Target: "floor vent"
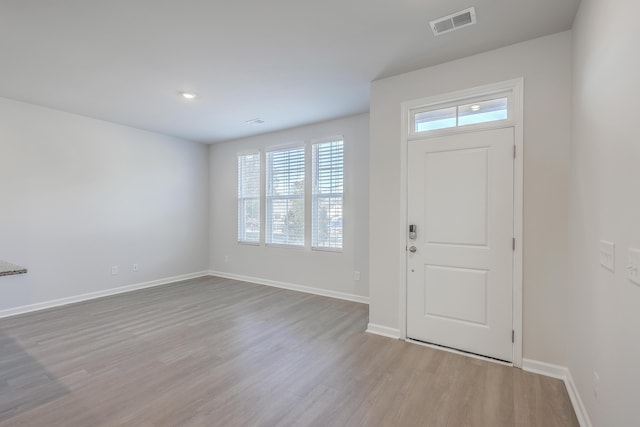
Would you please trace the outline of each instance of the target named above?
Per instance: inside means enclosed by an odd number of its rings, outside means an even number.
[[[476,23],[475,7],[472,7],[436,20],[430,21],[430,25],[433,33],[437,36],[462,28]]]

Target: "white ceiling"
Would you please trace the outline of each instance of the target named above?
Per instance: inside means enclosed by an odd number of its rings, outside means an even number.
[[[201,142],[217,142],[368,111],[370,81],[402,73],[571,28],[579,0],[175,0],[0,0],[0,96],[19,100]],[[478,24],[435,38],[429,28],[428,21],[469,7],[475,5]],[[200,96],[194,102],[180,98],[179,91],[194,91]],[[266,120],[262,125],[247,125],[244,121],[255,118]]]

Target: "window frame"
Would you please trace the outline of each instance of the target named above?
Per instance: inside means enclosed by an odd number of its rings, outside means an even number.
[[[236,231],[237,243],[256,246],[261,244],[262,228],[262,218],[263,214],[262,203],[262,153],[257,150],[239,152],[236,154],[237,160],[237,216],[237,229]],[[256,196],[246,196],[241,193],[241,172],[244,177],[244,171],[241,171],[240,159],[244,157],[258,155],[258,162],[257,185],[258,191]],[[246,211],[244,208],[248,200],[256,200],[258,208],[258,233],[257,240],[246,240],[246,219],[243,217]],[[241,238],[241,226],[245,239]]]
[[[502,90],[477,96],[467,97],[463,97],[443,102],[436,102],[419,106],[419,107],[410,108],[407,133],[408,139],[416,139],[450,134],[455,133],[476,131],[482,129],[489,129],[513,126],[515,122],[516,108],[513,91]],[[463,125],[459,125],[459,106],[507,97],[507,118],[479,123]],[[456,107],[456,125],[450,127],[421,131],[415,131],[416,115],[418,114],[452,107]]]
[[[345,211],[346,159],[347,146],[343,134],[328,137],[318,138],[242,151],[236,153],[238,186],[237,199],[237,243],[243,245],[273,247],[277,247],[339,253],[343,252],[345,247],[344,218]],[[273,172],[270,156],[275,152],[292,150],[297,149],[302,152],[302,164],[303,171],[302,194],[291,194],[269,195],[273,191],[271,179]],[[317,178],[314,174],[316,167],[314,160],[316,154],[316,148],[324,143],[340,142],[342,146],[341,167],[342,171],[342,192],[332,193],[317,193]],[[302,244],[273,241],[273,200],[299,200],[302,211]],[[340,213],[340,247],[323,246],[318,243],[318,235],[320,229],[315,218],[317,205],[321,199],[335,199],[340,197],[340,205],[338,209]],[[259,196],[243,196],[240,192],[241,167],[240,162],[241,156],[258,155]],[[250,200],[256,201],[259,208],[258,233],[258,240],[244,240],[241,236],[242,216],[242,208]],[[333,218],[339,215],[329,215],[329,223]]]
[[[265,149],[264,153],[265,169],[265,180],[263,188],[265,204],[264,215],[264,229],[265,235],[264,242],[265,246],[272,247],[278,247],[304,249],[307,245],[306,230],[307,232],[306,222],[307,208],[306,210],[307,178],[307,155],[306,142],[274,146]],[[302,175],[303,179],[302,194],[270,195],[270,191],[273,191],[271,177],[273,173],[272,164],[269,157],[272,153],[293,150],[302,150],[302,165],[303,171]],[[302,230],[302,244],[271,242],[273,236],[273,223],[272,218],[273,204],[270,202],[274,200],[301,200],[303,213]]]
[[[310,244],[312,250],[334,252],[343,252],[344,248],[344,207],[345,201],[344,197],[345,177],[345,141],[341,134],[336,136],[313,140],[309,142],[310,147],[311,175],[311,238]],[[316,148],[323,144],[335,143],[340,142],[342,149],[341,165],[342,173],[342,191],[339,193],[318,193],[316,152]],[[318,235],[320,231],[316,218],[317,213],[316,210],[319,199],[332,199],[340,197],[340,216],[341,220],[340,231],[340,247],[322,246],[318,245]],[[333,217],[329,217],[329,221],[332,221]]]

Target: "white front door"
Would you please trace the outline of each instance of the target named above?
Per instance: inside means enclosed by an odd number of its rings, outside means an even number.
[[[408,239],[407,286],[407,336],[411,338],[507,361],[513,361],[512,329],[513,325],[513,309],[514,165],[513,153],[514,141],[514,128],[506,128],[408,141],[408,223],[416,226],[415,239]]]

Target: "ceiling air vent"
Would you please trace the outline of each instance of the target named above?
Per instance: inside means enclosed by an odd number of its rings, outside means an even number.
[[[475,7],[471,7],[462,11],[458,12],[436,20],[430,21],[430,25],[434,34],[436,36],[468,26],[476,23]]]

